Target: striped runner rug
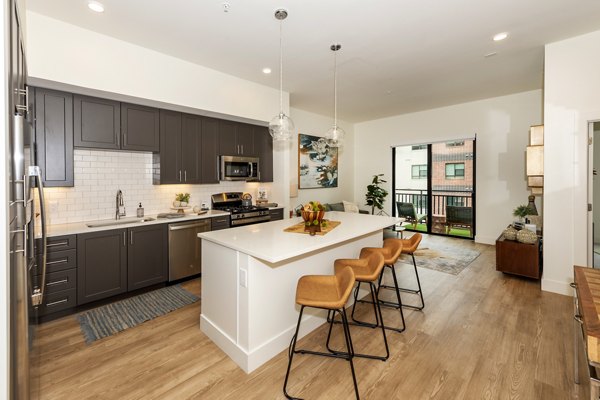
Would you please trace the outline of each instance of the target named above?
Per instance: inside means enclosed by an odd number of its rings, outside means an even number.
[[[97,340],[114,334],[175,310],[198,301],[199,298],[178,285],[162,288],[90,310],[77,315],[81,330],[85,338],[86,343],[89,344]]]

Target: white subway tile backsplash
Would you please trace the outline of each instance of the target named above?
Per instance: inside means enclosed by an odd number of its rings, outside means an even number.
[[[204,201],[210,205],[210,198],[212,194],[229,191],[242,191],[251,193],[255,198],[258,185],[242,182],[224,182],[220,184],[200,185],[152,185],[152,153],[141,153],[74,149],[74,188],[45,188],[46,202],[55,204],[48,216],[48,224],[58,224],[114,218],[116,193],[119,189],[123,192],[127,216],[135,216],[138,205],[141,201],[147,215],[171,211],[170,207],[176,193],[186,192],[191,194],[191,205],[199,205]],[[270,191],[270,184],[259,184]]]

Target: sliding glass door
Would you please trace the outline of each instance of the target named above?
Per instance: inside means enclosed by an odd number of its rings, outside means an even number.
[[[393,171],[394,215],[405,218],[404,227],[409,230],[460,237],[473,238],[475,234],[475,163],[476,146],[475,139],[461,139],[445,142],[421,144],[394,147],[393,152]]]

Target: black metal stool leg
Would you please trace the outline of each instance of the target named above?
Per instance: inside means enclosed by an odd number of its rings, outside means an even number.
[[[404,304],[403,307],[418,310],[423,310],[425,306],[421,285],[415,258],[413,253],[411,254],[413,262],[414,269],[416,277],[418,288],[417,290],[405,288],[399,288],[400,291],[408,293],[417,294],[420,296],[420,300],[421,304],[420,306],[414,305]]]
[[[285,378],[283,390],[284,394],[287,399],[295,400],[299,400],[301,399],[290,396],[287,392],[287,385],[290,372],[294,353],[295,353],[295,349],[302,316],[304,308],[304,306],[301,306],[297,325],[295,333],[290,344],[289,355],[289,360]]]
[[[360,400],[360,397],[357,384],[354,367],[353,363],[354,351],[350,334],[350,331],[347,318],[345,309],[343,307],[340,313],[343,321],[346,344],[348,352],[348,359],[350,364],[352,375],[355,393],[356,399]]]
[[[403,304],[402,302],[395,269],[393,265],[385,265],[384,270],[382,270],[379,281],[379,286],[377,292],[379,303],[384,306],[394,308],[399,310],[402,322],[402,328],[386,327],[386,329],[392,330],[398,332],[402,332],[406,330],[405,320],[402,308]],[[390,301],[386,301],[379,298],[379,292],[382,288],[392,290],[396,293],[397,303]],[[394,286],[391,286],[382,284],[382,280],[385,267],[390,268],[392,273],[392,277],[394,282]]]

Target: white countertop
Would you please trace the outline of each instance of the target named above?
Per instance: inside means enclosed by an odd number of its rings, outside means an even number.
[[[284,232],[284,229],[303,221],[301,217],[233,228],[219,231],[200,233],[199,237],[269,262],[276,263],[368,234],[396,224],[400,219],[395,217],[377,216],[356,213],[336,212],[326,212],[325,219],[342,222],[339,226],[323,236]]]
[[[158,224],[169,223],[177,223],[187,221],[209,218],[226,215],[230,213],[216,210],[209,210],[206,214],[198,215],[195,213],[186,213],[183,217],[175,218],[157,218],[157,215],[145,215],[144,218],[154,218],[154,221],[140,222],[136,222],[141,218],[131,217],[125,217],[120,220],[111,220],[89,221],[75,223],[48,225],[47,232],[48,237],[76,234],[88,233],[109,230],[128,228]],[[106,226],[90,228],[87,224],[103,222],[108,222],[111,221],[131,221],[131,223],[124,223]]]

